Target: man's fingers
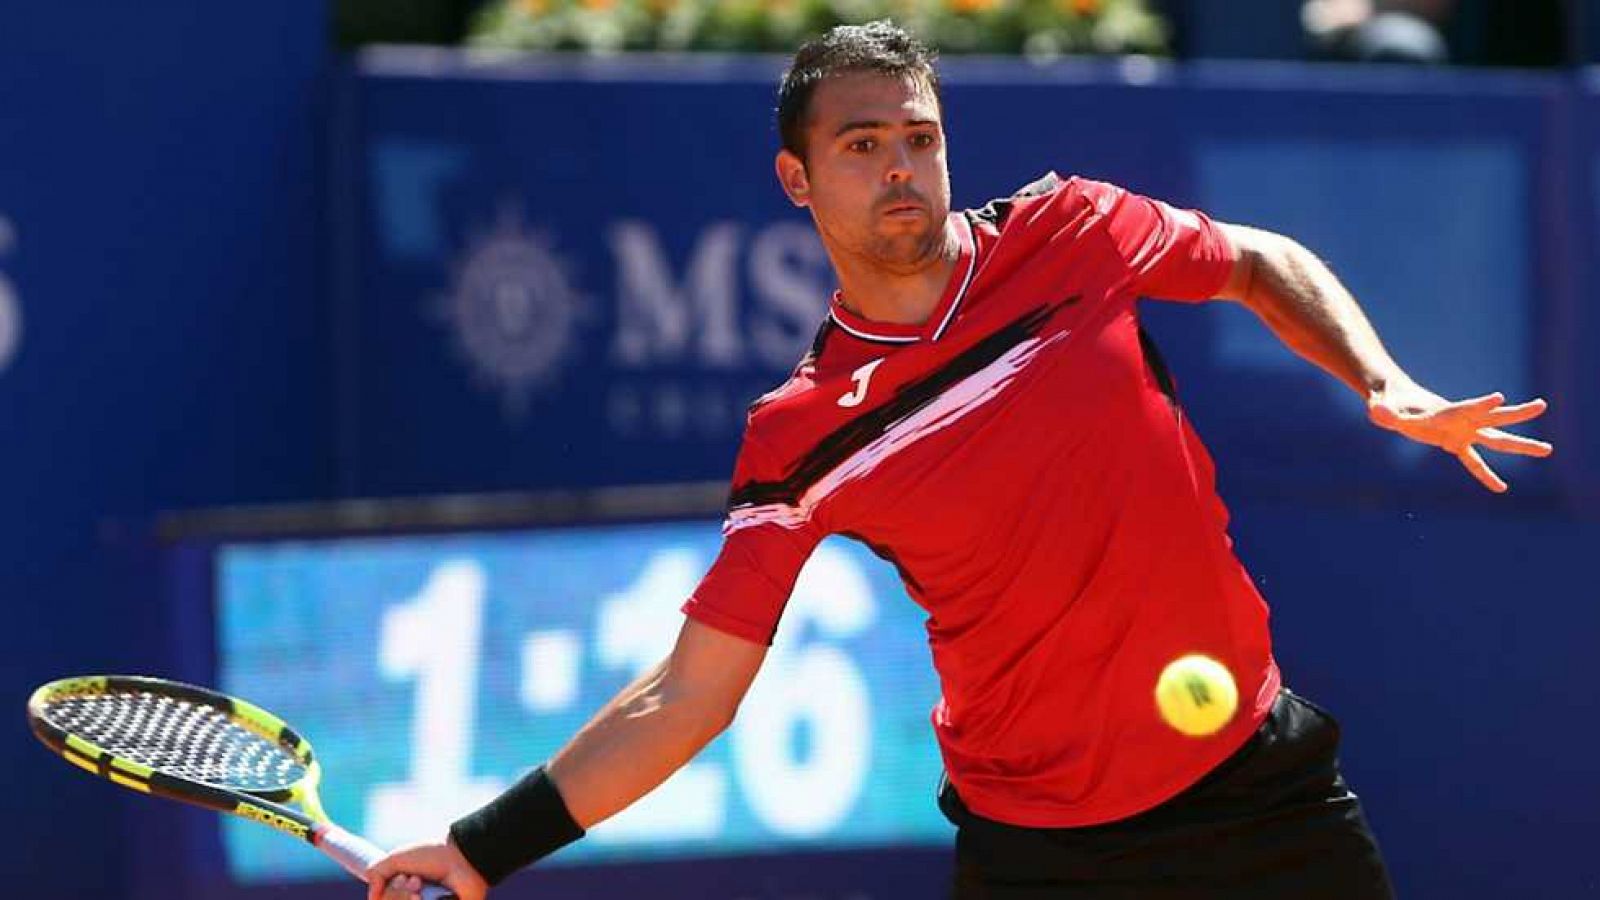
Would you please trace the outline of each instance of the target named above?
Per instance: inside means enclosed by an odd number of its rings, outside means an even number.
[[[1457,456],[1470,473],[1489,489],[1497,493],[1504,493],[1508,488],[1507,484],[1494,473],[1474,447],[1469,446],[1458,453]]]
[[[404,863],[398,858],[402,854],[391,854],[369,868],[366,873],[368,892],[368,900],[393,900],[398,896],[402,896],[406,888],[408,877],[402,870]],[[420,890],[420,879],[411,879],[418,881],[415,890]],[[403,892],[396,895],[396,891]]]
[[[368,900],[382,900],[387,883],[395,874],[396,870],[391,857],[385,857],[366,871],[367,889]]]
[[[1376,402],[1369,406],[1369,415],[1375,423],[1399,432],[1415,441],[1438,446],[1455,455],[1474,477],[1493,492],[1504,493],[1509,487],[1485,462],[1476,445],[1498,452],[1533,457],[1545,457],[1553,454],[1553,446],[1547,442],[1503,431],[1502,427],[1531,421],[1544,413],[1548,405],[1542,398],[1507,406],[1503,392],[1494,393],[1445,404],[1425,410],[1408,411],[1404,403],[1398,407]]]
[[[1542,399],[1537,399],[1526,403],[1501,407],[1492,411],[1489,417],[1489,424],[1497,426],[1513,425],[1523,423],[1539,417],[1547,410],[1548,404]]]
[[[388,882],[382,895],[382,900],[418,900],[422,884],[421,878],[414,876],[397,875]]]
[[[1500,452],[1526,456],[1543,457],[1549,456],[1553,451],[1553,446],[1546,442],[1517,435],[1493,428],[1484,428],[1477,432],[1476,442],[1490,449]]]
[[[1448,404],[1447,409],[1456,410],[1481,410],[1485,411],[1497,409],[1504,404],[1505,398],[1502,392],[1496,392],[1489,394]]]
[[[1511,407],[1503,406],[1505,398],[1499,391],[1483,396],[1447,403],[1437,407],[1412,409],[1380,403],[1369,405],[1369,416],[1378,424],[1393,428],[1412,422],[1432,420],[1457,423],[1464,419],[1478,423],[1476,427],[1516,424],[1538,416],[1544,411],[1545,405],[1542,399]]]

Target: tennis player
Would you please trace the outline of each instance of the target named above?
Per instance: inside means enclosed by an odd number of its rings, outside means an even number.
[[[1543,400],[1508,406],[1499,393],[1453,403],[1420,386],[1393,361],[1351,296],[1315,256],[1287,237],[1212,220],[1100,181],[1047,175],[980,209],[952,212],[939,86],[930,51],[890,23],[837,28],[800,49],[779,90],[777,179],[795,205],[809,209],[841,285],[809,352],[782,386],[753,404],[733,480],[722,552],[683,609],[687,617],[671,655],[613,699],[553,758],[488,805],[452,824],[446,840],[398,851],[373,868],[370,900],[410,896],[425,875],[474,900],[508,875],[567,844],[657,786],[728,725],[761,663],[800,569],[824,535],[851,535],[897,566],[912,599],[927,611],[927,635],[944,694],[931,717],[948,775],[938,802],[958,828],[954,893],[958,898],[1258,898],[1366,900],[1393,896],[1378,846],[1335,761],[1340,729],[1325,711],[1285,689],[1270,648],[1267,608],[1232,550],[1209,456],[1178,404],[1169,374],[1139,325],[1135,299],[1234,300],[1254,311],[1290,348],[1357,391],[1375,424],[1452,454],[1490,491],[1507,490],[1479,450],[1546,457],[1551,446],[1501,429],[1542,415]],[[1152,693],[1164,664],[1191,652],[1222,660],[1238,682],[1241,708],[1228,727],[1205,739],[1182,735],[1161,720]]]

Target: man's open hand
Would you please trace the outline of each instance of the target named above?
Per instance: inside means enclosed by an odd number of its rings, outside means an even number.
[[[1493,492],[1503,493],[1508,486],[1487,464],[1479,452],[1478,445],[1495,451],[1525,456],[1546,457],[1554,451],[1551,444],[1503,431],[1503,427],[1531,421],[1544,413],[1548,405],[1543,399],[1507,406],[1503,395],[1498,392],[1473,399],[1451,402],[1413,383],[1407,382],[1372,392],[1368,398],[1369,417],[1377,425],[1397,432],[1413,440],[1438,447],[1456,456],[1472,475]]]

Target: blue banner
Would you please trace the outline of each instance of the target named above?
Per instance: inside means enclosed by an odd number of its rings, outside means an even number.
[[[396,53],[373,55],[349,77],[349,176],[363,186],[343,207],[353,260],[343,300],[351,311],[345,488],[361,494],[726,477],[749,400],[783,379],[820,321],[833,278],[807,216],[787,205],[770,170],[776,140],[770,120],[775,63],[510,65],[492,71]],[[1538,350],[1552,338],[1539,299],[1556,286],[1530,230],[1565,204],[1534,173],[1555,150],[1549,126],[1564,94],[1556,81],[1515,76],[1348,75],[1329,91],[1326,76],[1211,67],[1174,71],[1138,64],[1039,68],[951,61],[946,67],[946,116],[956,205],[976,206],[1051,169],[1103,178],[1232,220],[1293,235],[1323,255],[1357,293],[1397,358],[1425,385],[1459,398],[1499,389],[1516,398],[1553,391]],[[1359,397],[1289,351],[1252,315],[1219,303],[1191,309],[1149,302],[1144,313],[1174,367],[1193,416],[1218,457],[1231,496],[1348,497],[1352,491],[1459,498],[1478,491],[1454,460],[1371,427]],[[1504,457],[1497,464],[1522,495],[1547,496],[1558,488],[1550,467]]]
[[[718,551],[721,539],[714,521],[516,532],[222,545],[216,563],[218,673],[223,689],[274,711],[311,740],[326,771],[322,798],[335,819],[386,847],[437,836],[448,822],[494,797],[531,765],[551,757],[609,697],[668,655],[682,619],[678,609]],[[941,766],[927,718],[939,693],[920,626],[924,614],[907,598],[893,569],[858,545],[837,539],[822,544],[802,573],[776,641],[731,730],[649,796],[555,858],[555,863],[917,845],[948,846],[952,830],[931,802]],[[322,856],[253,823],[230,819],[224,832],[229,869],[242,884],[334,876],[337,870]]]
[[[85,672],[166,670],[171,644],[148,543],[152,517],[173,507],[305,498],[332,492],[331,409],[320,397],[332,379],[318,294],[319,144],[328,14],[323,4],[287,3],[247,9],[197,0],[152,3],[8,4],[0,15],[0,420],[6,424],[0,454],[5,501],[0,510],[0,592],[10,644],[0,665],[0,770],[6,771],[6,812],[20,838],[0,845],[0,872],[30,895],[51,899],[128,896],[139,865],[150,865],[171,885],[174,865],[146,816],[160,808],[54,760],[28,732],[20,708],[29,691],[48,680]]]

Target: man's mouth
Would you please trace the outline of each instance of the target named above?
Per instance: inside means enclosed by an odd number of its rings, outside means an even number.
[[[892,204],[885,208],[884,215],[892,217],[906,217],[923,214],[924,210],[922,206],[918,204],[910,202],[902,202]]]

